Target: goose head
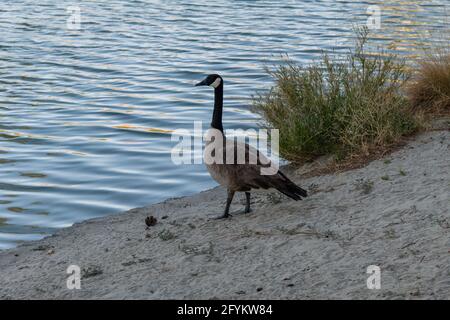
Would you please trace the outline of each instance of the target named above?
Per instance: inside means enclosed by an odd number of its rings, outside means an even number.
[[[209,86],[214,88],[218,88],[223,82],[223,80],[221,76],[217,74],[210,74],[202,81],[196,84],[195,86]]]

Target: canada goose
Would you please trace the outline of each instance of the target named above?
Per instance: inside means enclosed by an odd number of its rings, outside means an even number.
[[[207,136],[214,137],[214,140],[207,141],[204,156],[206,166],[213,179],[227,188],[227,200],[224,213],[219,218],[229,218],[229,209],[234,196],[235,192],[245,192],[246,198],[245,213],[250,212],[250,191],[253,189],[267,189],[274,188],[289,197],[295,200],[300,200],[308,195],[306,191],[298,186],[290,180],[276,167],[273,175],[261,175],[261,169],[275,165],[270,160],[257,150],[245,143],[234,141],[234,138],[230,143],[226,144],[226,138],[223,132],[222,118],[223,100],[223,80],[221,76],[217,74],[211,74],[194,86],[210,86],[214,88],[215,98],[211,127],[208,131]],[[223,158],[218,155],[222,161],[211,162],[210,147],[208,151],[208,146],[215,142],[214,149],[211,153],[214,155],[222,152]],[[238,153],[245,150],[245,159],[244,164],[240,164],[236,161]],[[235,161],[226,161],[226,154],[231,155]],[[252,162],[248,161],[252,157],[257,160]]]

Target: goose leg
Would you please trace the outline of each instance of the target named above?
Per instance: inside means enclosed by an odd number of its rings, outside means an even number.
[[[251,212],[250,203],[250,192],[245,192],[246,198],[246,204],[244,213],[248,213]]]
[[[223,215],[217,218],[218,219],[223,219],[227,218],[231,216],[229,213],[230,206],[234,196],[235,191],[228,189],[227,192],[227,200],[225,210]]]

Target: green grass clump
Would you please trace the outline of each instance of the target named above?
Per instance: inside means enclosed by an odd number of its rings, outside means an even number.
[[[171,232],[170,230],[164,229],[158,233],[158,236],[161,240],[166,241],[176,238],[176,235]]]
[[[380,51],[376,54],[368,54],[365,48],[367,43],[368,29],[359,30],[355,48],[345,57],[323,55],[322,59],[306,67],[299,66],[290,60],[268,72],[275,79],[275,86],[268,92],[260,95],[254,99],[255,110],[263,115],[268,124],[280,130],[280,153],[286,159],[300,163],[307,161],[322,155],[333,154],[339,160],[350,156],[369,155],[372,150],[385,148],[396,142],[403,136],[414,132],[419,126],[415,115],[410,109],[406,98],[401,94],[401,90],[409,76],[404,64],[397,56]]]

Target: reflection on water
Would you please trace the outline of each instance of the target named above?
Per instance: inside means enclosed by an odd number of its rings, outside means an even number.
[[[352,25],[365,22],[367,5],[380,4],[382,11],[382,28],[372,36],[378,43],[395,44],[398,50],[407,56],[414,57],[424,39],[430,40],[430,31],[441,33],[446,17],[445,1],[345,1],[276,1],[272,0],[252,1],[148,1],[102,0],[80,2],[82,23],[80,31],[66,30],[67,8],[74,1],[28,0],[4,1],[0,12],[0,180],[0,248],[10,247],[21,241],[36,239],[78,221],[152,203],[168,197],[190,194],[214,185],[202,165],[175,166],[170,162],[171,132],[179,128],[192,129],[194,120],[211,121],[212,91],[194,89],[192,85],[207,73],[218,72],[225,77],[225,124],[227,128],[255,128],[260,118],[249,111],[251,95],[271,84],[263,69],[263,65],[276,63],[285,52],[299,62],[307,63],[325,50],[347,51],[351,43]]]

